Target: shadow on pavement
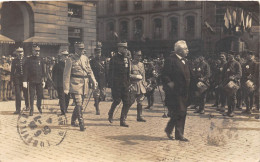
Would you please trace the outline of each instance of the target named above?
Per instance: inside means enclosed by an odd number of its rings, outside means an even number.
[[[136,141],[157,141],[168,140],[168,138],[167,137],[163,138],[165,137],[158,137],[143,135],[120,135],[118,136],[108,136],[104,137],[107,139],[116,140],[123,142],[120,144],[125,145],[133,145],[140,144]]]

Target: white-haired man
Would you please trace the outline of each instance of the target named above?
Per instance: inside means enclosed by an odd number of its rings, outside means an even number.
[[[184,136],[184,130],[185,122],[187,111],[190,81],[190,71],[188,65],[188,63],[185,58],[188,54],[189,51],[186,42],[182,40],[175,42],[174,50],[175,50],[174,54],[171,54],[169,58],[165,62],[164,67],[162,71],[162,79],[165,91],[165,104],[168,108],[170,119],[165,129],[168,138],[172,140],[173,139],[172,132],[175,126],[175,139],[182,141],[189,141]]]

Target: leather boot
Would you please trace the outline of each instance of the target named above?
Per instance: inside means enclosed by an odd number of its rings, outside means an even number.
[[[29,116],[33,116],[33,111],[34,107],[32,106],[31,106],[29,114]]]
[[[100,102],[99,98],[95,98],[95,104],[94,105],[96,109],[96,115],[100,115],[99,104],[99,100]]]
[[[116,104],[113,102],[110,109],[108,113],[108,119],[110,123],[113,123],[113,114],[115,109],[117,105],[118,104]]]
[[[151,97],[151,102],[150,106],[152,107],[154,104],[154,94],[152,94]]]
[[[125,127],[129,127],[125,122],[125,117],[124,116],[122,117],[121,115],[120,122],[120,126]]]
[[[80,131],[84,131],[85,130],[84,123],[83,115],[82,110],[82,106],[77,106],[78,110],[78,119],[79,123]]]
[[[147,121],[142,118],[142,105],[141,104],[137,104],[137,121],[140,122],[145,122]]]
[[[78,109],[79,108],[75,107],[72,114],[71,120],[71,124],[72,126],[76,126],[76,122],[74,121],[76,121],[78,112],[77,113]]]
[[[40,105],[38,108],[39,113],[42,114],[42,109]]]
[[[151,105],[151,96],[147,96],[148,106],[144,109],[150,109]]]

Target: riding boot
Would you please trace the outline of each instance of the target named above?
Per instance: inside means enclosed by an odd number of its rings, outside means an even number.
[[[150,109],[151,105],[151,95],[149,95],[147,96],[148,106],[144,109]]]
[[[141,104],[137,104],[137,121],[140,122],[145,122],[147,121],[142,118],[142,105]]]
[[[80,131],[84,131],[85,130],[84,123],[83,115],[82,110],[82,106],[77,106],[78,108],[77,107],[78,111],[77,110],[78,114],[78,119],[79,123]]]
[[[100,99],[99,98],[95,98],[95,104],[94,105],[96,109],[96,115],[100,115],[99,105]]]
[[[127,114],[129,110],[130,106],[126,104],[124,105],[123,105],[121,113],[120,122],[120,126],[127,127],[129,126],[125,123],[126,117],[127,119]]]
[[[76,105],[75,107],[72,114],[71,120],[71,124],[72,126],[76,126],[76,122],[78,111],[78,109]]]
[[[154,93],[152,93],[150,97],[151,101],[150,103],[150,107],[152,107],[154,103]]]

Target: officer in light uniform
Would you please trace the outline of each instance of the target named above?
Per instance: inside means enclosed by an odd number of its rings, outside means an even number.
[[[71,120],[71,124],[72,126],[76,126],[76,119],[78,119],[79,123],[80,131],[84,131],[85,130],[82,110],[83,108],[83,103],[84,99],[88,92],[88,85],[89,79],[91,80],[94,86],[95,90],[97,86],[97,83],[91,68],[90,66],[89,59],[84,54],[84,44],[82,43],[75,43],[74,48],[75,46],[75,54],[74,54],[69,58],[65,61],[65,66],[63,76],[63,81],[64,93],[66,94],[70,93],[72,96],[76,105],[73,112]]]

